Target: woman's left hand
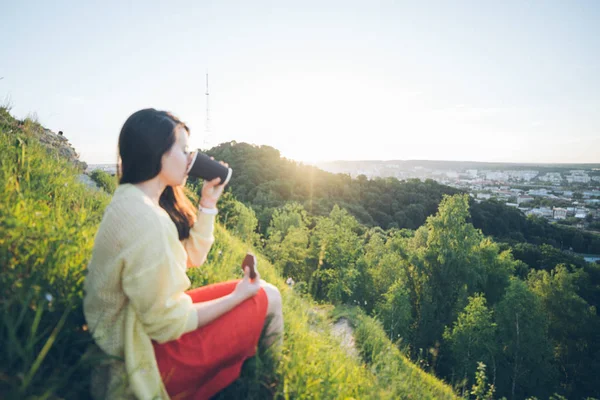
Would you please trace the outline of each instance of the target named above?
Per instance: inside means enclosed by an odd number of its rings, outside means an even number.
[[[218,200],[223,192],[226,185],[220,185],[221,178],[217,177],[210,181],[204,181],[201,194],[201,198],[199,203],[201,207],[206,208],[215,208]],[[228,164],[220,160],[220,164],[228,167]],[[211,159],[215,159],[212,156]]]

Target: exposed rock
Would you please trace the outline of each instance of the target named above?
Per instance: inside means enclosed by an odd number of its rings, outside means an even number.
[[[87,164],[84,162],[79,160],[79,155],[68,141],[66,137],[55,133],[48,129],[44,128],[39,137],[40,142],[46,145],[49,149],[53,149],[57,150],[59,155],[67,159],[83,171],[87,170]]]

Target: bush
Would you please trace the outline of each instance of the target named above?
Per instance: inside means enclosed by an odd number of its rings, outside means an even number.
[[[111,175],[104,171],[97,169],[92,171],[90,175],[91,179],[101,188],[110,194],[114,193],[118,184],[116,176]]]

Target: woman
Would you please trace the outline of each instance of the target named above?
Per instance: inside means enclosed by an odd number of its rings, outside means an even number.
[[[282,341],[283,323],[280,294],[276,288],[257,277],[250,281],[248,268],[243,279],[206,286],[186,292],[190,285],[185,268],[203,264],[214,240],[213,231],[216,205],[225,185],[219,185],[220,178],[204,183],[197,212],[183,192],[192,155],[188,151],[189,128],[170,113],[145,108],[131,115],[124,124],[119,137],[120,183],[104,215],[95,239],[93,252],[84,286],[84,314],[96,344],[115,360],[95,371],[92,381],[92,392],[96,398],[119,398],[136,397],[140,399],[167,398],[173,397],[201,399],[208,398],[234,381],[239,375],[243,361],[254,354],[265,321],[270,320],[266,330],[268,344]]]

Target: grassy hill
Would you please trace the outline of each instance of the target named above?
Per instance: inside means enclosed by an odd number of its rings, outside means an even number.
[[[93,245],[94,236],[110,198],[109,194],[88,188],[79,181],[80,167],[40,141],[46,131],[34,121],[16,121],[5,108],[0,108],[0,341],[0,398],[80,399],[88,397],[90,367],[104,360],[88,351],[91,341],[82,312],[83,281]],[[219,398],[368,399],[404,398],[421,399],[448,399],[456,397],[449,386],[412,364],[387,338],[378,322],[353,309],[339,310],[328,316],[315,312],[316,304],[287,286],[274,267],[258,254],[262,277],[279,287],[283,296],[286,334],[283,352],[275,356],[260,346],[258,356],[245,363],[241,378],[215,397]],[[240,277],[239,266],[248,246],[217,225],[215,243],[204,266],[189,271],[193,287]],[[350,319],[355,329],[355,340],[360,357],[349,354],[331,333],[331,321],[343,315]]]

